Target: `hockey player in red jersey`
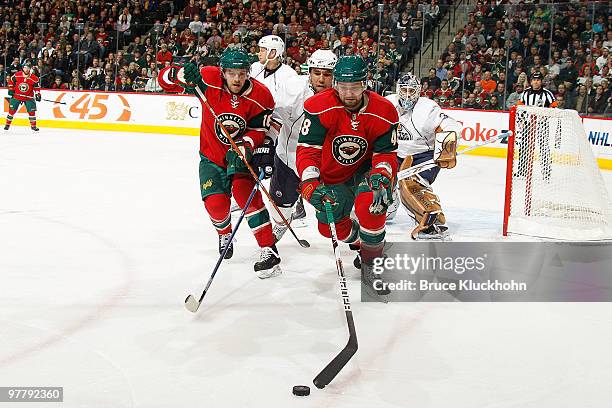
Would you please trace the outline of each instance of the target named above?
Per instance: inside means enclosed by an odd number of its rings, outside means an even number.
[[[31,72],[31,68],[28,64],[24,64],[22,71],[17,72],[8,79],[9,109],[5,124],[4,130],[9,130],[11,124],[15,114],[23,102],[28,113],[31,129],[34,131],[40,131],[36,124],[36,101],[41,101],[40,87],[38,83],[39,78]]]
[[[319,231],[323,236],[331,237],[324,208],[325,200],[331,203],[338,239],[347,243],[360,245],[362,279],[368,288],[376,287],[378,294],[389,294],[388,289],[382,289],[375,283],[382,278],[373,273],[372,266],[375,258],[382,256],[385,236],[386,211],[391,199],[391,193],[397,169],[397,145],[396,130],[399,115],[393,105],[380,95],[366,89],[367,65],[362,58],[355,56],[346,56],[339,59],[333,71],[334,86],[309,98],[304,105],[305,116],[298,141],[297,154],[297,167],[301,182],[301,194],[316,210]],[[350,215],[353,208],[358,219],[351,219]]]
[[[165,68],[178,71],[176,76],[167,76],[163,69],[158,77],[175,79],[175,84],[159,83],[170,91],[175,90],[174,85],[178,83],[197,95],[201,92],[213,105],[220,121],[247,158],[251,158],[255,149],[263,143],[265,134],[268,129],[274,103],[271,93],[266,87],[257,81],[249,78],[249,56],[243,49],[227,48],[220,58],[220,67],[205,66],[200,69],[194,64],[190,63],[179,69],[173,67]],[[240,207],[244,208],[255,181],[249,174],[246,166],[223,133],[211,112],[203,105],[200,132],[200,159],[199,171],[201,195],[206,209],[219,236],[219,252],[222,253],[225,246],[230,245],[225,258],[230,258],[233,253],[232,243],[228,241],[232,230],[230,208],[230,199],[232,195]],[[280,259],[274,241],[269,215],[262,199],[261,193],[258,191],[246,212],[247,220],[261,249],[260,260],[253,265],[258,278],[268,278],[280,274]]]

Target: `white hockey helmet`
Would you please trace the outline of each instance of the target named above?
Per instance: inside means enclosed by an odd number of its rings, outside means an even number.
[[[271,59],[269,57],[272,50],[276,50],[276,55],[273,59],[279,59],[283,56],[285,49],[285,45],[283,40],[279,36],[273,35],[268,35],[261,38],[258,42],[258,46],[264,48],[268,50],[267,59]]]
[[[413,108],[417,101],[420,96],[421,90],[421,85],[419,80],[416,76],[411,73],[409,73],[402,76],[398,81],[396,86],[396,90],[398,97],[398,102],[401,108],[408,110]]]
[[[308,59],[307,63],[309,69],[315,68],[333,70],[338,60],[336,55],[332,50],[327,50],[319,49],[314,52]]]

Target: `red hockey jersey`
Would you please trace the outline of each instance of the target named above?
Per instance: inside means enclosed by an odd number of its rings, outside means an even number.
[[[31,73],[29,76],[26,76],[23,71],[20,71],[8,78],[8,89],[14,91],[13,97],[18,100],[25,101],[34,99],[35,92],[40,92],[40,88],[38,83],[39,79],[37,76]]]
[[[203,81],[206,85],[205,95],[221,122],[228,131],[234,140],[241,139],[251,143],[254,148],[263,143],[266,132],[269,128],[270,120],[274,106],[274,100],[269,90],[262,84],[256,80],[252,79],[247,80],[246,90],[239,94],[233,94],[223,87],[222,73],[219,67],[206,66],[200,69]],[[200,133],[200,152],[216,164],[224,168],[227,166],[225,156],[231,145],[209,110],[203,106]]]
[[[399,120],[397,110],[388,100],[371,91],[365,91],[366,104],[357,112],[350,112],[343,105],[335,89],[329,89],[307,99],[304,104],[305,117],[300,133],[297,150],[297,169],[301,179],[306,168],[310,172],[313,166],[320,171],[320,180],[327,184],[336,184],[348,181],[364,163],[370,162],[373,168],[380,163],[386,162],[391,168],[394,176],[397,170],[397,161],[396,157],[397,143],[396,128]],[[305,178],[311,178],[308,174]]]

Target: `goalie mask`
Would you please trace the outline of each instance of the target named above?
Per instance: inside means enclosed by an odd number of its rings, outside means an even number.
[[[420,96],[421,90],[421,86],[420,82],[417,77],[410,73],[405,75],[404,75],[399,79],[397,83],[396,90],[398,98],[398,102],[401,108],[407,110],[412,109],[418,100]]]

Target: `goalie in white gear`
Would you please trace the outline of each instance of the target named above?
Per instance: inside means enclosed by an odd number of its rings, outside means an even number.
[[[436,102],[426,97],[420,97],[421,87],[418,78],[411,74],[402,76],[398,81],[395,93],[386,97],[398,110],[399,116],[397,157],[399,162],[400,171],[433,158],[437,166],[400,181],[394,192],[394,201],[388,212],[387,219],[393,218],[399,205],[398,194],[403,205],[417,225],[411,233],[412,239],[441,239],[447,228],[439,197],[433,191],[432,186],[441,168],[453,168],[456,163],[456,150],[458,137],[462,129],[459,123],[444,113]]]
[[[316,93],[329,89],[332,85],[332,73],[337,61],[337,56],[331,50],[316,50],[308,60],[308,75],[302,75],[290,78],[283,83],[280,89],[273,114],[272,120],[282,125],[278,138],[274,160],[275,169],[270,184],[270,191],[274,201],[287,219],[291,222],[290,215],[294,220],[301,215],[297,209],[292,213],[295,204],[299,197],[298,186],[300,182],[296,168],[296,152],[299,135],[304,117],[304,101]],[[273,218],[275,222],[274,233],[277,242],[286,231],[287,227],[277,214]]]

